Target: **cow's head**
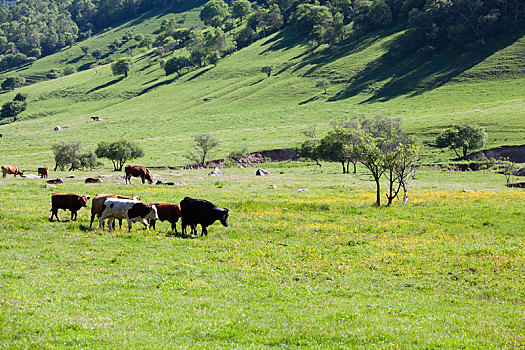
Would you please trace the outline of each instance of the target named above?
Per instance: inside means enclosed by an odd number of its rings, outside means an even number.
[[[144,219],[155,220],[159,220],[157,209],[155,205],[151,205],[151,209],[149,213],[144,218]]]
[[[20,170],[18,170],[18,174],[20,175],[24,175],[24,172]]]
[[[224,225],[222,226],[228,227],[228,223],[227,221],[229,214],[229,209],[222,209],[222,215],[220,219],[220,222]]]
[[[81,207],[87,207],[87,203],[90,198],[89,196],[79,196],[78,199],[81,205]]]
[[[150,185],[153,184],[153,179],[151,175],[147,169],[146,170],[145,174],[144,176],[146,180],[147,178],[147,180]]]

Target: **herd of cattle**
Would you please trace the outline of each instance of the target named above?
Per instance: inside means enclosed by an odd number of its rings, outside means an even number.
[[[111,194],[98,194],[92,199],[90,229],[96,216],[99,220],[99,228],[104,229],[106,219],[109,232],[114,228],[115,219],[119,220],[121,228],[122,220],[126,218],[128,225],[128,231],[131,231],[133,222],[141,222],[148,231],[150,226],[156,230],[156,220],[167,221],[171,224],[171,229],[177,234],[176,224],[181,217],[182,234],[186,234],[187,225],[191,228],[190,234],[197,234],[197,225],[201,225],[201,235],[207,235],[207,228],[217,220],[227,228],[228,224],[229,209],[219,208],[207,200],[185,197],[180,204],[159,202],[154,202],[147,205],[141,202],[139,197],[134,196],[129,197]],[[59,221],[58,209],[71,211],[71,221],[76,221],[78,211],[82,208],[88,206],[89,196],[66,193],[54,193],[51,198],[51,222],[54,217]],[[125,167],[125,183],[131,183],[131,177],[140,177],[143,183],[147,180],[150,184],[154,182],[147,168],[141,166],[129,165]],[[3,177],[10,174],[23,176],[23,172],[16,166],[6,165],[1,167]],[[38,173],[43,178],[48,176],[48,168],[38,168]]]

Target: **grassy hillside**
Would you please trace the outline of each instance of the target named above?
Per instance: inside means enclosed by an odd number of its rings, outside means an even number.
[[[330,122],[348,119],[360,115],[402,117],[407,129],[416,134],[425,142],[424,161],[443,161],[452,157],[453,152],[437,150],[430,146],[441,129],[457,122],[473,121],[484,125],[489,133],[488,147],[510,144],[521,144],[525,138],[524,93],[525,38],[521,35],[495,40],[476,51],[457,57],[450,51],[431,57],[416,55],[397,60],[391,57],[390,49],[401,33],[394,30],[377,32],[357,40],[344,42],[337,48],[320,47],[311,53],[290,31],[277,33],[223,59],[216,65],[187,73],[180,77],[173,75],[166,77],[150,52],[134,49],[134,67],[127,79],[114,77],[108,64],[54,80],[42,81],[19,90],[28,94],[29,106],[21,121],[14,123],[3,122],[0,129],[4,135],[0,162],[16,163],[26,168],[52,164],[51,144],[64,140],[79,141],[92,150],[99,141],[121,138],[135,139],[146,149],[146,156],[139,161],[146,165],[180,165],[187,162],[183,156],[196,133],[209,132],[222,142],[216,156],[225,157],[230,151],[246,147],[251,151],[294,146],[303,140],[302,131],[312,124],[319,124],[319,131],[328,130]],[[154,33],[163,18],[174,17],[189,25],[198,23],[198,10],[182,13],[151,13],[52,56],[47,57],[20,71],[20,75],[33,76],[67,63],[81,67],[92,64],[91,59],[82,55],[80,45],[103,47],[131,28],[137,33]],[[326,96],[314,85],[319,77],[329,78],[332,83]],[[259,69],[267,64],[273,66],[273,75],[268,78]],[[11,100],[15,92],[0,95],[0,103]],[[90,115],[96,115],[105,120],[97,123],[91,121]],[[56,125],[65,129],[58,132],[52,131]]]

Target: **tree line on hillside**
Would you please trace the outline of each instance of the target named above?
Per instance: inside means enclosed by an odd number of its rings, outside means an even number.
[[[371,31],[393,26],[406,30],[396,48],[398,53],[419,51],[423,53],[430,53],[443,47],[452,45],[461,48],[483,44],[484,40],[495,35],[502,35],[522,29],[525,16],[525,2],[521,0],[289,0],[256,1],[240,0],[230,1],[210,0],[201,7],[200,19],[210,28],[202,32],[194,28],[180,28],[176,20],[167,20],[163,22],[157,36],[137,34],[138,46],[155,46],[160,57],[181,47],[188,47],[189,57],[182,56],[168,64],[168,72],[180,72],[182,68],[214,63],[221,57],[285,27],[293,28],[313,48],[323,44],[335,45],[349,37],[357,38]],[[135,17],[155,7],[178,4],[184,0],[18,0],[9,7],[0,7],[0,71],[32,62],[43,55],[48,55],[87,37],[120,21]],[[201,1],[195,0],[186,5],[201,5]]]

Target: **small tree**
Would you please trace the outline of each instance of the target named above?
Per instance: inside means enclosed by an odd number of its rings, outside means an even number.
[[[2,107],[0,111],[0,118],[2,119],[9,118],[13,118],[13,122],[17,121],[17,116],[21,113],[27,108],[27,104],[26,100],[28,95],[22,93],[18,93],[14,98],[13,101],[5,103]]]
[[[25,79],[23,77],[15,76],[10,76],[12,77],[8,77],[2,82],[1,87],[4,90],[13,90],[18,87],[25,83]]]
[[[101,50],[97,49],[95,49],[91,52],[91,56],[96,59],[98,60],[102,55],[102,54]]]
[[[504,164],[503,172],[505,176],[506,180],[506,184],[509,185],[511,182],[513,176],[517,173],[519,169],[517,165],[507,159]]]
[[[261,72],[265,73],[266,75],[267,73],[267,77],[270,77],[272,72],[272,67],[270,66],[264,66],[262,67],[261,68]]]
[[[111,67],[114,76],[123,74],[125,78],[126,77],[128,76],[128,73],[131,68],[131,60],[128,58],[122,58],[112,64]]]
[[[208,134],[199,134],[194,137],[195,142],[193,146],[193,151],[189,151],[185,157],[191,161],[198,163],[200,166],[205,167],[207,158],[210,154],[212,150],[216,148],[219,144],[218,140],[217,140]]]
[[[97,160],[95,154],[91,151],[81,153],[81,145],[77,142],[66,143],[60,142],[52,146],[53,152],[55,156],[55,172],[57,169],[64,170],[68,166],[70,171],[82,168],[92,169],[102,165]]]
[[[200,14],[200,18],[205,24],[210,25],[217,26],[221,24],[223,19],[228,15],[228,5],[222,0],[209,0],[202,8]]]
[[[90,49],[90,47],[86,45],[82,45],[80,48],[84,55],[87,55]]]
[[[322,88],[324,91],[323,95],[324,93],[326,96],[327,92],[327,88],[330,86],[330,82],[326,79],[324,78],[320,78],[316,83],[316,87]]]
[[[125,163],[129,160],[139,158],[144,156],[144,152],[136,143],[125,140],[120,140],[113,142],[103,142],[99,143],[95,151],[95,155],[100,158],[106,158],[112,161],[115,171],[121,171]]]
[[[187,67],[191,65],[189,58],[182,56],[178,56],[180,57],[173,57],[165,61],[163,68],[164,68],[166,75],[170,75],[176,72],[180,77],[182,69]]]
[[[487,134],[482,126],[467,123],[465,124],[461,124],[455,125],[441,133],[436,140],[436,144],[438,148],[444,148],[449,147],[454,151],[459,158],[466,158],[468,152],[482,147],[485,143],[487,139]],[[458,149],[462,152],[462,156],[458,153]]]
[[[247,0],[238,0],[233,3],[231,13],[232,11],[232,16],[235,18],[239,18],[241,22],[242,22],[245,17],[249,14],[251,13],[251,3]]]

